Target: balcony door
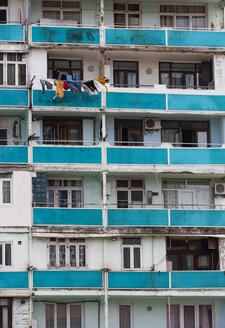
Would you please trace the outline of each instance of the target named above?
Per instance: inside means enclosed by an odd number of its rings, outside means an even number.
[[[142,120],[115,120],[115,141],[116,145],[123,146],[138,146],[142,145],[143,137],[143,124]]]

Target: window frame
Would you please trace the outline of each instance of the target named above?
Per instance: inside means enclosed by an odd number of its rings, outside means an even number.
[[[3,59],[1,60],[0,58],[0,65],[3,65],[3,84],[0,84],[0,88],[2,87],[15,88],[15,86],[19,88],[26,88],[28,81],[28,62],[27,53],[25,52],[11,52],[13,53],[7,52],[1,52],[2,56],[3,54]],[[26,83],[23,85],[19,84],[19,75],[18,77],[19,71],[19,65],[25,65],[26,69],[26,74],[25,79],[26,77]],[[15,74],[14,76],[15,80],[15,84],[8,84],[8,65],[11,64],[15,66]],[[25,57],[25,61],[18,61],[17,59],[12,61],[8,61],[7,56],[10,54],[15,54],[17,58],[17,55],[24,55]]]
[[[82,58],[54,58],[48,57],[47,60],[47,66],[48,78],[50,78],[50,74],[49,73],[50,69],[54,70],[58,68],[55,66],[55,61],[60,60],[64,60],[69,62],[69,66],[68,71],[69,71],[69,75],[72,75],[73,68],[72,67],[72,61],[81,61],[81,66],[83,67],[74,69],[80,71],[80,79],[83,80],[84,71],[83,60]],[[50,68],[49,61],[52,60],[53,62],[53,68]],[[59,67],[59,69],[64,69],[66,69],[62,67],[62,68]],[[53,78],[52,76],[51,78]]]
[[[140,207],[142,208],[144,207],[145,193],[145,179],[143,178],[117,178],[116,181],[116,194],[117,208],[134,208],[136,205],[139,209]],[[128,193],[128,202],[127,207],[118,207],[119,203],[118,202],[118,191],[127,191]],[[131,197],[132,191],[142,191],[143,193],[143,198],[142,203],[134,205],[131,201],[132,201],[132,195]],[[138,180],[143,182],[143,187],[132,187],[132,185],[131,184],[132,180]],[[128,181],[128,187],[117,187],[117,181]]]
[[[200,4],[180,3],[160,3],[158,8],[159,16],[159,26],[162,28],[183,29],[197,30],[206,29],[208,26],[208,8],[207,4],[203,4],[199,3]],[[174,7],[178,6],[182,6],[195,7],[200,6],[205,8],[205,13],[177,13],[176,11],[174,12],[161,12],[160,10],[160,6],[174,6]],[[192,26],[192,20],[193,16],[198,16],[205,17],[205,27],[200,28]],[[176,24],[176,17],[179,16],[185,16],[189,17],[189,27],[177,27]],[[162,26],[161,23],[161,16],[168,16],[173,17],[173,26]]]
[[[142,238],[138,237],[134,239],[141,239],[140,240],[140,245],[130,244],[132,245],[124,245],[123,242],[124,239],[132,239],[134,238],[124,237],[122,238],[121,239],[122,260],[122,269],[128,271],[137,271],[141,269],[142,269],[143,262],[142,258],[143,254],[143,245]],[[125,268],[124,265],[124,248],[130,248],[130,268]],[[140,252],[140,266],[139,268],[135,268],[134,265],[134,248],[139,248]]]
[[[13,247],[12,249],[13,243],[13,242],[4,241],[0,241],[0,246],[2,246],[2,264],[0,264],[0,269],[7,268],[5,269],[9,268],[12,268],[13,265],[12,260],[12,253]],[[11,245],[10,248],[11,246],[10,262],[11,264],[10,265],[6,265],[6,253],[5,246],[7,245]]]
[[[46,190],[47,196],[47,206],[49,207],[62,208],[83,208],[84,206],[84,189],[83,178],[50,178],[48,177],[46,182],[47,182]],[[60,206],[59,199],[58,200],[59,192],[60,190],[67,191],[68,201],[67,206]],[[71,206],[73,205],[72,200],[72,191],[81,191],[81,203],[76,203],[80,205],[78,206]],[[65,180],[72,181],[81,181],[81,186],[64,186],[64,182]],[[48,182],[49,180],[60,181],[62,181],[62,186],[48,186]],[[50,189],[54,191],[54,201],[53,206],[50,205],[53,204],[49,202],[49,193]]]
[[[129,328],[133,328],[133,304],[131,303],[127,303],[127,302],[125,303],[119,303],[117,308],[118,316],[118,327],[121,328],[120,323],[120,306],[129,306],[130,308],[130,323],[131,323]]]
[[[139,119],[141,120],[127,119],[129,120],[123,119],[115,119],[114,122],[114,139],[115,145],[120,146],[132,146],[134,147],[143,145],[143,120]],[[140,137],[140,141],[137,143],[133,145],[131,140],[130,139],[130,132],[133,130],[139,131]],[[125,128],[128,130],[128,138],[129,140],[127,142],[122,140],[122,129]],[[126,123],[129,122],[140,123],[141,126],[135,127],[126,127]],[[119,139],[121,140],[116,140],[116,135],[117,135],[116,131],[118,128],[119,134]]]
[[[113,60],[113,71],[114,87],[125,88],[139,88],[139,61],[131,60]],[[117,62],[132,62],[137,64],[137,70],[127,69],[121,69],[115,68],[115,63]],[[116,79],[116,72],[123,71],[124,73],[124,81],[125,83],[123,85],[115,83]],[[135,73],[136,75],[136,84],[135,86],[129,85],[128,84],[128,73]]]
[[[58,303],[50,302],[46,302],[44,303],[45,307],[45,326],[46,324],[46,306],[51,305],[55,306],[54,307],[54,328],[57,328],[57,305],[63,304],[66,305],[66,315],[67,327],[70,327],[71,316],[70,315],[70,306],[72,306],[76,305],[80,306],[81,310],[81,328],[84,328],[84,307],[83,303]]]
[[[8,23],[8,19],[9,7],[9,0],[7,0],[7,6],[0,6],[0,12],[2,10],[3,12],[3,9],[6,13],[6,21],[4,22],[0,22],[0,24],[7,24]]]
[[[169,305],[176,305],[179,306],[179,326],[180,328],[184,328],[184,307],[187,306],[192,306],[194,307],[195,321],[195,328],[199,328],[199,310],[200,306],[211,306],[211,311],[212,315],[211,319],[212,319],[212,328],[214,327],[213,322],[214,313],[213,308],[213,304],[209,302],[209,303],[202,304],[200,303],[173,303]],[[168,304],[165,305],[166,307],[165,311],[166,315],[166,327],[168,328],[167,325],[167,314],[169,310],[169,306]]]
[[[9,206],[13,204],[12,191],[12,176],[9,178],[2,178],[0,174],[0,206]],[[3,182],[6,181],[10,182],[10,202],[8,203],[4,203],[3,200]]]
[[[51,241],[49,238],[47,246],[48,256],[48,268],[52,270],[56,269],[60,269],[62,270],[64,269],[69,270],[67,269],[74,270],[81,270],[85,269],[85,271],[88,267],[87,261],[88,243],[86,238],[74,238],[75,239],[84,239],[84,241],[83,242],[79,241],[75,242],[76,241],[70,241],[71,238],[62,238],[66,241],[59,241],[60,238],[56,238],[56,241]],[[76,246],[76,266],[70,266],[70,246]],[[56,247],[56,266],[51,266],[50,261],[50,246],[53,245]],[[79,246],[83,245],[85,249],[85,266],[80,266],[79,257]],[[62,246],[61,245],[65,246],[65,266],[60,266],[59,261],[60,261],[59,252],[59,246]]]
[[[78,8],[63,8],[62,3],[65,2],[69,2],[72,0],[56,0],[60,2],[60,7],[44,7],[43,4],[45,0],[42,0],[41,6],[42,18],[42,19],[51,20],[64,21],[64,22],[68,21],[70,22],[74,20],[67,20],[63,19],[63,12],[70,11],[68,12],[72,11],[75,12],[75,11],[80,13],[80,20],[78,21],[73,21],[78,23],[77,24],[77,25],[81,25],[82,23],[82,0],[75,0],[75,2],[79,2],[80,3],[80,7]],[[59,19],[55,18],[44,18],[44,11],[51,11],[55,12],[56,11],[60,13],[60,17]],[[47,0],[50,1],[50,2],[55,0]]]
[[[126,1],[114,1],[113,4],[113,15],[114,27],[117,28],[126,28],[135,27],[131,25],[129,25],[129,14],[139,14],[139,20],[140,24],[136,26],[141,28],[142,24],[142,3],[138,1],[134,2]],[[115,14],[125,14],[125,25],[116,25],[115,22]],[[139,5],[139,11],[132,11],[128,10],[128,6],[131,4],[132,5],[138,4],[136,5]],[[125,9],[123,10],[115,10],[114,7],[115,4],[123,4],[125,5]]]
[[[3,301],[5,300],[7,303],[7,305],[1,305],[0,303],[0,308],[7,308],[8,320],[8,327],[12,327],[12,298],[1,298],[2,302]],[[1,326],[1,321],[0,324]]]

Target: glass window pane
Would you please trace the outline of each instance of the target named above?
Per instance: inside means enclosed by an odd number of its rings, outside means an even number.
[[[50,19],[60,19],[60,11],[50,11],[44,10],[43,13],[43,18]]]
[[[179,27],[189,27],[189,17],[187,16],[176,16],[176,26]]]
[[[81,207],[81,190],[72,190],[72,206],[73,208],[80,207]]]
[[[16,61],[16,53],[8,53],[7,56],[7,61]]]
[[[8,0],[0,0],[0,6],[8,6]]]
[[[80,245],[79,248],[79,266],[81,267],[85,267],[86,263],[86,258],[85,249],[85,245]]]
[[[49,248],[49,256],[50,266],[52,267],[56,267],[56,245],[50,245]]]
[[[68,191],[66,190],[58,190],[58,199],[59,207],[68,207]]]
[[[26,85],[26,65],[24,64],[19,64],[18,67],[18,85]]]
[[[143,203],[143,191],[132,190],[131,193],[131,202],[134,202]]]
[[[172,305],[169,306],[168,304],[166,308],[167,318],[167,328],[180,328],[180,314],[179,305],[170,304]]]
[[[129,61],[114,61],[114,69],[129,70],[137,70],[138,68],[138,64],[137,62]]]
[[[173,262],[172,263],[172,269],[173,271],[177,271],[179,269],[178,266],[178,256],[173,254],[168,254],[167,257],[167,261]]]
[[[70,305],[70,328],[81,328],[81,305]]]
[[[46,324],[46,328],[54,328],[54,304],[45,304],[45,312]]]
[[[117,187],[128,187],[128,180],[117,180]]]
[[[10,85],[15,85],[15,64],[8,64],[7,67],[7,84]]]
[[[140,10],[139,5],[140,4],[134,3],[129,3],[128,6],[128,11],[139,11]]]
[[[204,17],[198,16],[200,17],[196,16],[193,16],[192,19],[192,27],[195,28],[205,28],[206,26],[206,18]]]
[[[140,15],[138,14],[129,14],[128,17],[128,25],[131,26],[140,26]]]
[[[3,181],[2,186],[3,199],[3,203],[10,203],[11,201],[10,183],[10,181]]]
[[[0,64],[0,85],[3,85],[3,64]]]
[[[7,129],[0,129],[0,145],[7,145]]]
[[[169,73],[160,73],[160,81],[161,79],[160,83],[163,84],[164,84],[168,87],[170,83]]]
[[[48,197],[48,207],[54,207],[54,190],[49,190],[47,191]]]
[[[173,16],[166,16],[162,15],[164,16],[160,16],[160,23],[161,27],[173,27],[174,23],[173,20]]]
[[[129,305],[120,305],[119,308],[119,328],[131,328],[131,306]]]
[[[125,4],[123,3],[114,3],[114,10],[118,10],[117,11],[121,10],[125,10]]]
[[[193,255],[188,254],[186,255],[182,255],[182,270],[194,270],[194,259]]]
[[[53,7],[57,8],[56,7],[60,8],[61,6],[60,1],[43,1],[42,6],[45,7],[49,8],[50,7],[55,8]]]
[[[199,305],[199,328],[212,328],[212,306],[210,305]]]
[[[3,245],[0,244],[0,265],[4,264],[3,263],[2,253]]]
[[[71,245],[70,248],[70,267],[76,267],[76,247],[75,245]]]
[[[62,4],[62,8],[80,8],[80,2],[78,1],[63,1]]]
[[[184,328],[195,328],[195,307],[193,306],[184,306]]]
[[[118,190],[117,193],[117,204],[118,208],[127,208],[128,206],[128,191],[122,191]]]
[[[10,266],[11,264],[11,244],[5,244],[5,264],[6,266]]]
[[[66,249],[64,245],[59,245],[59,266],[61,267],[65,267],[66,265]]]
[[[123,238],[122,243],[124,245],[141,245],[141,238]]]
[[[0,12],[0,24],[3,24],[7,22],[7,11],[3,9],[1,9]]]
[[[130,268],[130,248],[126,247],[124,247],[123,250],[123,267],[126,268]]]
[[[140,252],[140,248],[134,248],[134,268],[139,268],[141,267]]]
[[[66,304],[57,304],[57,328],[65,328],[67,327],[67,323],[66,316],[67,318]]]
[[[73,20],[78,22],[79,24],[80,20],[80,12],[78,11],[63,11],[63,19],[66,20]]]

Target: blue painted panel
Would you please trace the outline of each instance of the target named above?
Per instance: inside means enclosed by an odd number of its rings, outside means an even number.
[[[0,146],[0,163],[28,163],[28,147],[22,146]]]
[[[33,162],[36,163],[58,163],[56,164],[62,163],[69,164],[74,163],[101,164],[101,148],[93,147],[88,148],[78,147],[47,147],[43,146],[41,147],[33,147]]]
[[[135,93],[135,91],[132,92],[134,93],[116,92],[112,92],[106,93],[106,108],[132,109],[144,109],[161,110],[165,110],[166,108],[166,98],[165,94],[153,94]]]
[[[33,224],[36,225],[102,225],[102,209],[92,209],[58,208],[33,208]]]
[[[3,41],[21,42],[24,42],[24,26],[22,25],[1,25],[0,28],[0,40]]]
[[[81,28],[73,27],[75,28],[57,27],[46,27],[32,26],[32,42],[36,42],[41,43],[45,42],[50,43],[58,43],[81,44],[100,44],[100,38],[99,29],[89,28]]]
[[[102,271],[33,271],[33,287],[36,288],[100,288],[103,286],[102,275]]]
[[[225,96],[203,95],[173,95],[169,94],[168,97],[168,110],[173,110],[202,111],[225,111]]]
[[[173,31],[168,30],[167,34],[168,38],[168,46],[173,46],[204,47],[225,47],[225,32],[205,31]]]
[[[140,30],[128,29],[130,30],[124,29],[106,29],[106,44],[133,45],[166,45],[165,35],[165,31],[163,30]]]
[[[7,106],[24,107],[28,107],[29,105],[28,94],[28,90],[17,90],[19,89],[3,90],[1,88],[0,93],[0,106]]]
[[[108,287],[112,289],[139,288],[158,288],[169,288],[169,273],[165,272],[154,272],[148,271],[150,272],[109,272],[108,281]]]
[[[167,155],[167,149],[158,149],[130,148],[126,148],[122,147],[120,148],[108,148],[107,151],[107,163],[110,164],[168,164]]]
[[[189,272],[171,272],[171,287],[174,288],[218,288],[225,287],[225,277],[224,272],[218,271],[191,271]]]
[[[73,95],[71,91],[64,92],[64,97],[62,98],[56,97],[58,98],[52,99],[55,95],[55,91],[48,91],[44,94],[43,95],[41,90],[33,90],[33,106],[43,107],[74,107],[78,108],[81,107],[100,108],[101,106],[101,96],[100,94],[91,96],[84,92],[82,92],[81,96],[81,98],[79,93],[74,94]]]
[[[0,272],[0,288],[9,289],[7,288],[21,289],[28,288],[28,272]]]
[[[225,149],[189,149],[186,148],[182,149],[170,149],[170,164],[195,164],[200,165],[198,164],[206,165],[225,164]]]
[[[119,226],[168,226],[168,211],[166,210],[162,210],[134,209],[109,209],[108,212],[108,225]]]
[[[220,226],[224,227],[225,225],[225,211],[221,210],[171,210],[170,216],[171,218],[171,226]]]

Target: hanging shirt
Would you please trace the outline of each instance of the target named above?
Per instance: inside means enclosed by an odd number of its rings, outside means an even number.
[[[94,83],[94,80],[90,80],[90,81],[83,82],[83,85],[82,86],[85,92],[86,92],[90,95],[97,95],[98,93],[98,91]]]
[[[62,80],[57,80],[55,81],[56,83],[56,94],[54,98],[53,99],[56,97],[61,97],[61,99],[64,95],[63,87],[64,83],[64,81]]]

